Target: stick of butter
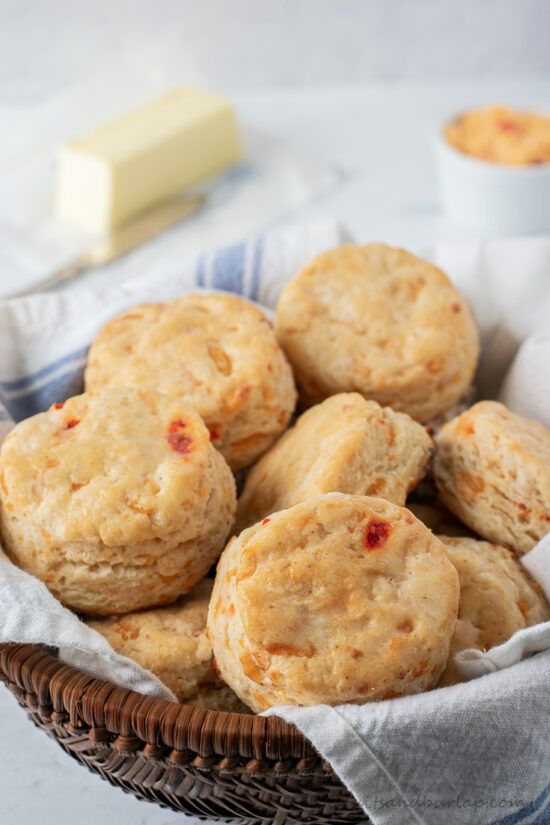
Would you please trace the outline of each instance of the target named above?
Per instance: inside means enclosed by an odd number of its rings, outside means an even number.
[[[63,147],[60,156],[55,211],[58,218],[77,227],[95,233],[102,233],[118,226],[149,207],[176,194],[185,187],[232,165],[239,160],[241,152],[234,110],[230,103],[217,95],[202,90],[180,89],[165,97],[96,130],[84,138],[69,143]]]

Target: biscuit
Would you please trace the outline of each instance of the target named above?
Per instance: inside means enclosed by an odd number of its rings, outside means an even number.
[[[347,245],[319,254],[284,288],[277,308],[276,334],[293,367],[302,403],[310,405],[338,392],[357,391],[368,399],[404,412],[424,423],[444,412],[467,393],[475,370],[479,353],[478,333],[469,310],[442,270],[404,251],[371,242],[363,247]]]
[[[433,473],[439,495],[444,504],[475,532],[489,541],[507,546],[520,555],[529,551],[550,529],[550,432],[540,424],[513,413],[500,403],[484,400],[476,404],[466,412],[446,425],[436,437],[437,451],[433,467]]]
[[[331,493],[310,499],[271,516],[230,540],[219,562],[206,625],[219,672],[243,702],[256,711],[280,704],[302,705],[360,703],[428,690],[437,682],[445,666],[457,616],[459,595],[458,576],[440,541],[405,509],[378,498]]]
[[[5,548],[15,563],[41,579],[61,602],[75,610],[94,615],[120,614],[173,601],[191,589],[208,571],[222,549],[234,516],[236,500],[234,477],[222,456],[212,445],[202,419],[190,405],[146,389],[107,389],[80,395],[18,424],[5,438],[0,451],[0,529]]]
[[[85,374],[85,389],[91,390],[106,386],[131,386],[155,389],[173,398],[189,401],[201,415],[210,431],[212,440],[234,471],[250,465],[271,445],[287,425],[295,405],[296,394],[292,372],[265,315],[250,303],[235,296],[213,294],[209,295],[189,295],[166,303],[137,306],[107,323],[92,345]]]
[[[501,546],[468,538],[452,538],[440,536],[451,561],[458,571],[461,591],[461,600],[457,624],[452,638],[449,660],[440,683],[441,686],[458,682],[463,680],[454,661],[454,656],[462,650],[473,648],[485,651],[506,641],[518,630],[550,619],[550,610],[539,586],[520,565],[513,553]]]
[[[116,652],[132,659],[146,669],[154,673],[175,695],[179,702],[206,708],[236,712],[249,712],[232,691],[218,678],[212,667],[212,651],[206,636],[206,623],[209,601],[213,583],[213,579],[203,579],[185,596],[173,605],[116,617],[88,620],[88,625],[104,636]]]
[[[366,400],[356,392],[333,396],[304,413],[293,428],[287,431],[250,471],[237,510],[236,533],[275,511],[283,509],[320,494],[332,492],[377,496],[401,505],[405,503],[407,495],[426,474],[434,448],[433,441],[424,428],[408,416]]]

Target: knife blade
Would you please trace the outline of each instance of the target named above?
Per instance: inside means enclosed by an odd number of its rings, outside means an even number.
[[[125,255],[161,233],[194,214],[203,207],[207,199],[204,195],[186,195],[165,201],[118,228],[105,238],[100,240],[70,263],[59,269],[43,280],[24,290],[10,294],[9,298],[22,297],[42,292],[72,280],[85,272],[98,267],[107,265]]]

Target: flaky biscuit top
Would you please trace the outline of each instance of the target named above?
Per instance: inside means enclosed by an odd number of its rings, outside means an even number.
[[[427,472],[434,448],[432,438],[424,428],[407,415],[364,399],[359,393],[343,393],[332,396],[303,413],[298,420],[251,469],[238,505],[236,528],[238,532],[269,514],[323,493],[334,492],[378,496],[403,506],[408,494]]]
[[[458,578],[440,541],[406,510],[381,499],[332,493],[311,499],[267,518],[231,541],[220,560],[209,615],[209,633],[222,674],[245,702],[255,709],[279,703],[304,704],[354,702],[414,692],[416,679],[424,686],[442,671],[458,608]]]
[[[550,531],[550,431],[539,423],[515,414],[499,402],[481,401],[446,425],[436,437],[437,449],[433,469],[438,491],[444,503],[473,529],[488,540],[504,544],[520,554],[528,551],[544,535]]]
[[[287,424],[295,404],[296,396],[292,371],[276,340],[270,322],[258,308],[236,296],[214,294],[210,295],[190,295],[163,303],[137,306],[108,322],[92,344],[85,376],[86,389],[108,386],[132,386],[156,389],[171,397],[185,400],[195,407],[209,427],[213,443],[226,457],[234,470],[247,465],[258,454],[264,451]]]
[[[209,491],[201,488],[201,480],[209,465],[212,449],[208,431],[198,414],[189,404],[171,399],[157,392],[134,389],[108,390],[82,394],[18,424],[4,440],[0,454],[1,503],[8,516],[25,518],[57,541],[99,541],[108,546],[129,545],[184,531],[188,522],[192,538],[194,528],[189,516],[204,504]]]
[[[418,420],[425,421],[447,409],[467,391],[476,367],[479,350],[477,331],[470,312],[444,273],[436,267],[404,251],[371,242],[364,246],[344,246],[319,254],[284,288],[277,310],[276,333],[295,370],[298,384],[305,400],[322,398],[340,391],[356,390],[386,406],[405,411]]]
[[[492,401],[480,401],[447,424],[442,430],[437,439],[445,451],[448,437],[454,435],[467,439],[475,440],[489,452],[491,442],[503,442],[508,450],[521,453],[522,460],[531,462],[550,479],[550,431],[538,422],[523,417],[513,412],[500,402]]]

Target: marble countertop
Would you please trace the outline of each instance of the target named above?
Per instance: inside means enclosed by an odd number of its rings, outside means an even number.
[[[432,152],[432,141],[435,130],[446,117],[466,106],[496,101],[550,108],[550,86],[544,77],[527,80],[456,83],[425,85],[378,85],[315,89],[294,89],[239,93],[233,96],[245,121],[271,134],[297,152],[343,169],[343,181],[327,195],[306,205],[285,220],[335,214],[357,239],[416,245],[435,240],[457,240],[477,238],[476,232],[450,223],[440,211]],[[55,743],[33,727],[7,690],[0,686],[0,722],[3,742],[0,751],[0,796],[2,800],[2,821],[10,825],[70,825],[173,825],[196,820],[136,800],[103,782],[72,761]],[[86,276],[87,284],[101,283],[101,272]]]

